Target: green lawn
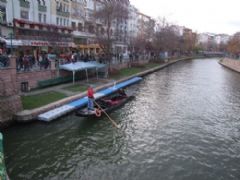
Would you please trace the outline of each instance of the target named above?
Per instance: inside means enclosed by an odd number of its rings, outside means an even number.
[[[120,70],[115,74],[109,76],[114,79],[119,79],[125,77],[130,76],[143,71],[156,67],[162,64],[159,63],[149,63],[147,64],[142,67],[137,67],[125,68]]]
[[[162,64],[160,63],[149,63],[145,65],[145,70],[148,69],[156,67]]]
[[[86,85],[82,85],[77,84],[69,86],[63,89],[66,90],[74,92],[83,92],[87,91],[87,87],[88,88]]]
[[[67,97],[63,94],[58,92],[51,91],[51,92],[42,93],[37,95],[23,96],[21,97],[24,110],[25,109],[32,109],[40,107],[64,98]]]

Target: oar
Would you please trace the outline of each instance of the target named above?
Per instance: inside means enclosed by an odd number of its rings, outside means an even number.
[[[116,128],[120,128],[119,127],[116,123],[106,112],[94,99],[94,103],[99,107],[97,108],[101,108],[100,109],[108,118]]]

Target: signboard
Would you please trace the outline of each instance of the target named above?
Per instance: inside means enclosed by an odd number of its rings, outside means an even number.
[[[12,43],[11,40],[7,39],[6,42],[7,47],[8,46],[12,46],[10,45],[15,46],[22,46],[23,44],[21,40],[12,40]]]
[[[9,39],[5,41],[8,46],[11,46],[11,43],[13,47],[14,46],[25,46],[42,47],[54,46],[61,47],[74,47],[75,45],[74,43],[70,42],[56,42],[42,41],[26,40],[14,40],[13,38],[12,43]]]

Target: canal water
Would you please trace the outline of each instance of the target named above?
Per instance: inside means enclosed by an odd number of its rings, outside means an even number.
[[[128,179],[135,180],[157,180],[161,179],[168,180],[210,180],[214,179],[223,180],[240,180],[240,74],[228,70],[218,64],[218,59],[201,59],[197,60],[179,62],[144,78],[142,82],[128,88],[127,91],[135,93],[136,98],[109,115],[121,126],[120,130],[115,129],[107,118],[102,118],[98,120],[75,117],[74,113],[48,124],[40,123],[35,123],[16,126],[4,131],[4,150],[8,174],[12,180],[25,179],[45,179],[56,180],[60,179],[107,180],[124,180]]]

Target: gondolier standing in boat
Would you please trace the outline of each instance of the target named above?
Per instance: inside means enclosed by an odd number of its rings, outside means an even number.
[[[90,110],[94,111],[94,93],[93,89],[91,85],[90,84],[87,91],[88,101],[88,110]]]

